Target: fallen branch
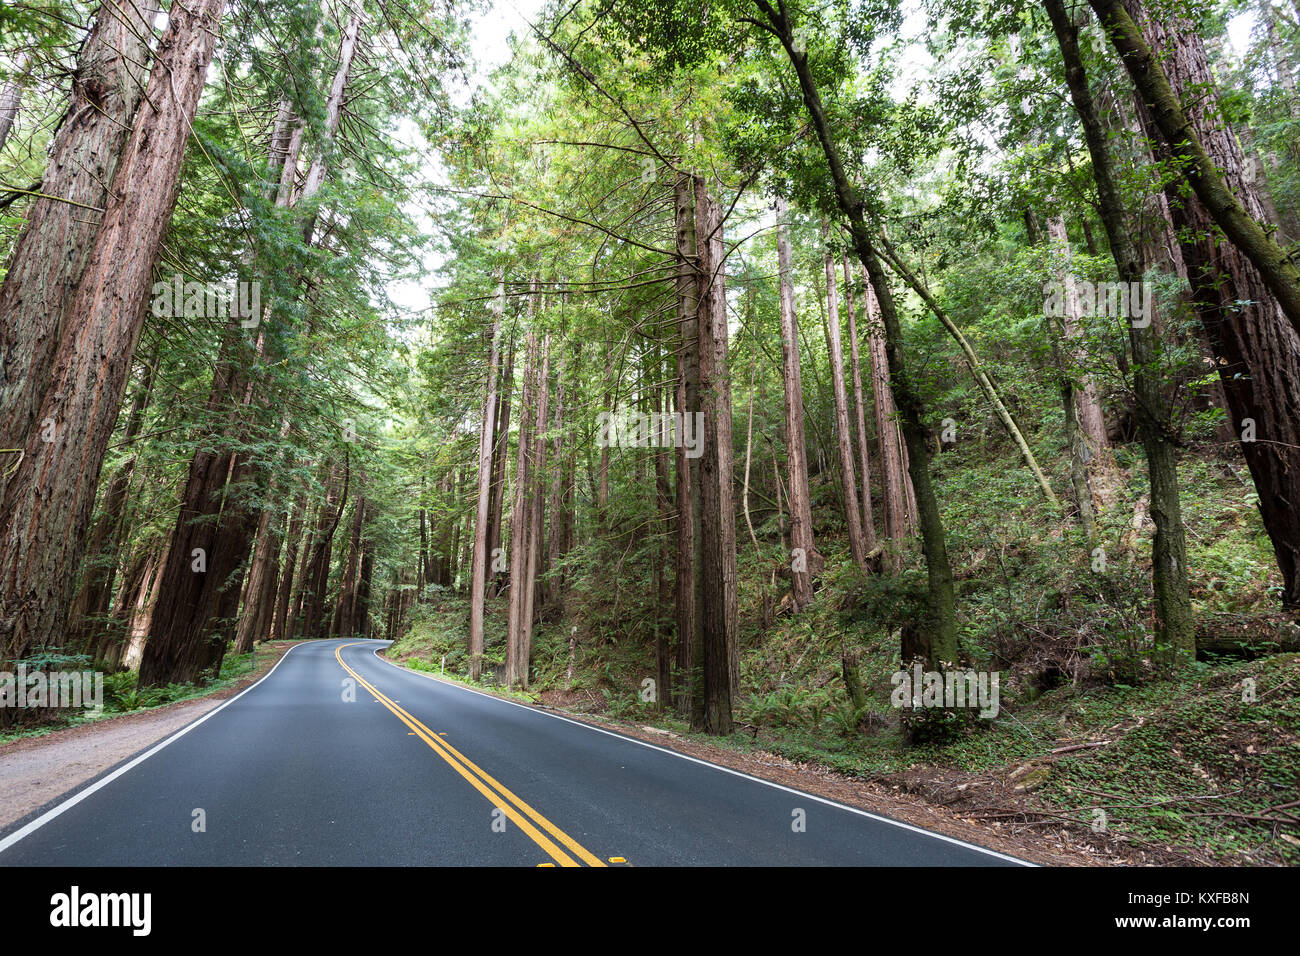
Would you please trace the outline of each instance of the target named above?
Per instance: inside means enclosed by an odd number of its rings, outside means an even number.
[[[1093,749],[1108,745],[1114,741],[1108,740],[1072,745],[1054,749],[1049,752],[1052,756],[1088,749]]]

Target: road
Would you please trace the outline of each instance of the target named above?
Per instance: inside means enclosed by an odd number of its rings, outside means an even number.
[[[400,668],[375,656],[387,642],[320,641],[295,645],[268,675],[235,698],[53,806],[21,828],[0,836],[0,865],[410,865],[615,866],[694,865],[1019,865],[1009,857],[770,783],[587,725]]]

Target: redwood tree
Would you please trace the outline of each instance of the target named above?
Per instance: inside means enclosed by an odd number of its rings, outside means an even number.
[[[68,322],[58,337],[48,382],[33,421],[52,423],[51,441],[42,440],[45,429],[31,429],[21,445],[24,455],[4,489],[0,523],[0,656],[19,658],[32,643],[46,643],[62,631],[104,456],[113,430],[146,310],[153,270],[178,192],[180,170],[217,36],[224,0],[198,0],[191,6],[174,8],[159,44],[144,96],[148,104],[136,121],[127,139],[100,226],[67,307]]]

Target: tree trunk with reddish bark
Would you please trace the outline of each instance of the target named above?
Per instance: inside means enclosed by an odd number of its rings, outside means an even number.
[[[496,421],[493,433],[492,473],[487,545],[489,555],[496,553],[502,544],[502,533],[504,510],[504,498],[508,472],[508,456],[512,398],[514,379],[514,346],[512,341],[505,355],[498,390]],[[489,571],[489,594],[494,596],[500,593],[508,583],[509,575],[508,571]]]
[[[366,517],[367,502],[364,496],[358,496],[354,505],[348,549],[342,566],[335,611],[331,624],[331,636],[345,638],[354,636],[356,628],[356,609],[362,547],[362,534]]]
[[[712,734],[730,734],[733,728],[732,689],[738,678],[738,629],[735,518],[733,482],[734,455],[728,362],[728,343],[722,213],[702,178],[696,177],[695,186],[698,272],[701,286],[697,332],[699,338],[701,407],[704,425],[700,475],[703,599],[700,607],[703,641],[695,650],[696,662],[702,664],[702,712],[698,702],[692,715],[693,728]]]
[[[71,99],[49,148],[49,161],[37,192],[46,197],[32,200],[0,286],[0,457],[0,501],[4,498],[10,464],[41,420],[37,413],[49,382],[56,353],[68,326],[84,318],[68,309],[86,268],[108,199],[109,184],[113,184],[142,98],[156,0],[143,0],[127,13],[103,3],[84,41],[72,79]]]
[[[885,537],[894,543],[894,550],[886,553],[884,564],[895,572],[902,567],[897,548],[914,530],[909,506],[910,482],[904,458],[905,451],[898,428],[888,369],[883,328],[880,322],[875,294],[864,268],[865,308],[878,446],[881,465]]]
[[[789,493],[792,597],[796,611],[808,606],[813,600],[812,574],[818,561],[813,532],[805,434],[798,324],[794,301],[792,254],[785,220],[787,209],[783,198],[776,203],[780,313],[782,340],[785,424]]]
[[[277,589],[276,604],[268,640],[277,640],[288,639],[290,626],[289,617],[296,568],[304,525],[305,498],[300,495],[291,505],[288,527],[285,536],[288,546],[283,563],[280,580]]]
[[[852,433],[850,429],[839,311],[834,258],[828,246],[823,253],[826,282],[826,319],[825,332],[831,371],[833,398],[836,418],[835,436],[840,470],[847,530],[851,556],[860,569],[867,566],[867,550],[858,498],[852,451]],[[829,226],[823,221],[822,237],[824,244],[829,238]]]
[[[858,460],[861,482],[861,509],[863,530],[866,547],[869,553],[875,552],[878,546],[870,481],[870,455],[866,427],[865,404],[852,274],[848,258],[846,254],[842,261],[849,334],[852,384],[854,396],[854,429],[858,450]]]
[[[146,310],[152,272],[178,194],[180,168],[213,51],[224,0],[198,0],[193,6],[173,10],[145,91],[148,105],[136,120],[124,149],[102,221],[66,314],[77,319],[59,340],[50,378],[34,420],[55,423],[54,441],[42,441],[41,430],[33,430],[25,442],[24,456],[5,488],[0,516],[0,657],[19,658],[32,643],[46,643],[63,630],[80,547],[88,526],[101,466],[113,429]]]
[[[701,567],[700,454],[691,454],[684,441],[675,444],[677,524],[676,529],[675,591],[677,598],[676,631],[676,670],[673,691],[675,706],[683,716],[693,715],[701,681],[696,664],[696,648],[701,641],[700,571]],[[698,303],[701,294],[698,266],[694,183],[685,173],[677,175],[674,190],[675,246],[677,258],[676,285],[677,345],[676,405],[685,427],[693,428],[701,408]]]
[[[1213,350],[1235,432],[1255,483],[1259,509],[1283,579],[1283,606],[1300,608],[1300,337],[1249,255],[1217,234],[1217,218],[1198,196],[1188,196],[1172,182],[1166,193],[1193,291],[1196,310]],[[1186,114],[1198,142],[1248,216],[1262,217],[1257,195],[1245,179],[1245,162],[1240,146],[1221,117],[1221,110],[1203,42],[1187,21],[1149,18],[1135,1],[1127,0],[1128,9],[1150,48],[1165,52],[1163,71],[1176,93],[1191,104]],[[1160,158],[1170,160],[1176,153],[1165,147]]]
[[[71,610],[66,645],[94,654],[103,642],[97,637],[104,629],[111,602],[115,575],[125,537],[125,516],[127,499],[137,457],[133,454],[120,464],[114,472],[105,491],[102,509],[86,548],[85,580]],[[142,426],[152,389],[155,366],[146,362],[143,379],[136,391],[123,433],[122,444],[130,444],[135,440]]]
[[[481,674],[481,660],[484,649],[484,606],[489,560],[488,548],[490,541],[488,534],[491,499],[492,466],[494,450],[494,426],[497,419],[497,379],[500,359],[499,346],[504,299],[504,277],[499,273],[497,299],[490,331],[489,364],[487,371],[486,392],[479,444],[477,509],[470,580],[470,623],[467,645],[470,679],[477,681]]]

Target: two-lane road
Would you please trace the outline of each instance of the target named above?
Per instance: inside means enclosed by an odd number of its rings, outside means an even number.
[[[294,646],[272,672],[239,696],[0,838],[0,865],[561,865],[1015,865],[1018,861],[953,839],[858,811],[587,725],[399,668],[375,656],[384,642],[319,641]]]

